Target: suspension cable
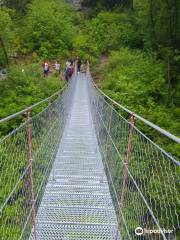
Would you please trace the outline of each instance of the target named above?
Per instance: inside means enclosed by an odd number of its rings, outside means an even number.
[[[68,85],[65,85],[62,89],[56,92],[50,96],[30,106],[14,114],[8,116],[2,119],[0,119],[0,124],[6,122],[15,118],[21,115],[22,115],[27,112],[30,111],[35,108],[44,103],[49,101],[52,97],[59,95],[66,87]]]
[[[151,122],[142,117],[135,113],[131,111],[127,108],[118,103],[107,95],[101,90],[98,87],[96,83],[92,80],[92,82],[94,86],[101,95],[102,95],[109,100],[115,105],[131,115],[134,114],[135,118],[136,118],[143,122],[154,129],[167,137],[171,139],[177,143],[180,143],[180,138],[179,138],[167,131],[163,129]]]

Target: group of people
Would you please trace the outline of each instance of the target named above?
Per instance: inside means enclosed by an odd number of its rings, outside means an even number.
[[[74,61],[70,59],[66,62],[66,65],[64,73],[65,73],[65,79],[68,81],[72,76],[74,72],[76,66],[77,68],[77,73],[80,73],[82,69],[81,66],[82,68],[82,62],[80,58],[78,56],[77,59]]]
[[[67,82],[71,78],[74,72],[76,66],[77,68],[77,72],[79,73],[85,71],[84,65],[83,65],[81,60],[79,57],[74,61],[70,59],[67,60],[64,71],[64,76]],[[54,69],[54,71],[58,73],[60,76],[61,70],[61,65],[57,60],[51,67],[48,61],[45,61],[42,65],[43,69],[43,73],[44,77],[46,77],[48,76],[50,72],[50,68]]]
[[[46,61],[42,64],[43,69],[43,73],[44,77],[47,77],[49,75],[50,69],[52,67],[58,74],[60,74],[61,68],[61,64],[57,61],[55,62],[53,66],[49,66],[51,65],[48,63],[50,62]]]

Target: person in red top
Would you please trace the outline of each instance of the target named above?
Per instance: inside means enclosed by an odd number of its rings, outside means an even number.
[[[72,60],[68,70],[69,76],[69,78],[71,78],[73,74],[74,70],[73,65],[73,63]]]
[[[49,72],[49,65],[48,61],[45,61],[42,66],[43,68],[44,77],[48,76]]]

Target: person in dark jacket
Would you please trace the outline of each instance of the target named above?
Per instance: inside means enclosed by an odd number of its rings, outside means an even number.
[[[77,68],[79,74],[81,70],[81,65],[82,63],[80,58],[78,56],[77,61]]]

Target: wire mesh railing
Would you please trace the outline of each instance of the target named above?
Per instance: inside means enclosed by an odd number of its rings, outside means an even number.
[[[118,113],[113,106],[114,102],[108,102],[99,90],[93,86],[90,75],[88,75],[90,100],[92,113],[98,141],[103,159],[104,165],[108,180],[111,194],[118,219],[118,224],[117,233],[114,239],[117,239],[119,229],[122,239],[180,239],[179,226],[179,195],[178,188],[179,183],[178,178],[179,162],[144,135],[139,129],[135,127],[135,114],[131,113],[131,118],[130,122]],[[175,137],[178,141],[180,140]]]
[[[0,140],[0,239],[7,240],[28,239],[33,228],[34,234],[34,239],[36,239],[36,214],[42,198],[46,184],[50,174],[58,147],[60,141],[71,104],[71,96],[73,88],[73,84],[72,82],[62,94],[59,94],[55,101],[51,102],[51,97],[39,103],[48,102],[48,106],[35,116],[31,117],[30,112],[36,105],[6,119],[6,120],[10,120],[20,114],[26,114],[24,123],[5,137]]]

